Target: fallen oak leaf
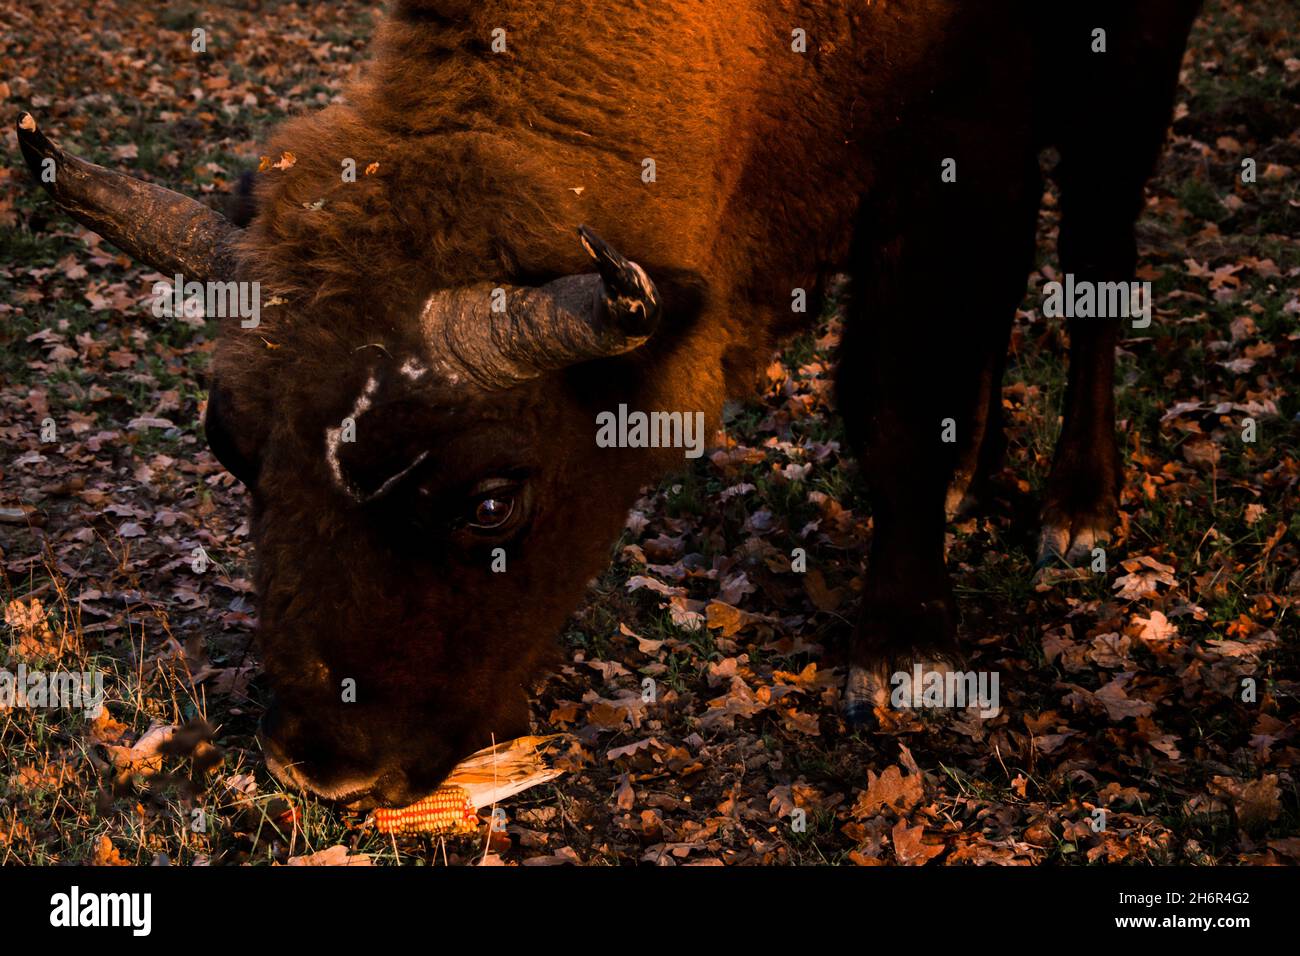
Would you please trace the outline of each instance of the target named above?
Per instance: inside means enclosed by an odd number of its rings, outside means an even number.
[[[750,623],[750,615],[739,609],[721,601],[713,600],[707,606],[706,611],[707,627],[711,629],[720,629],[723,637],[730,637],[739,632]]]
[[[131,866],[130,862],[125,859],[107,835],[101,835],[95,845],[90,863],[94,866]]]
[[[290,857],[286,864],[290,866],[373,866],[370,855],[363,853],[352,853],[348,847],[340,844],[311,854]]]
[[[1129,573],[1119,577],[1111,587],[1118,592],[1117,598],[1129,600],[1138,600],[1156,593],[1158,584],[1163,584],[1173,587],[1177,586],[1173,567],[1163,564],[1148,556],[1124,561],[1121,566]]]
[[[1139,736],[1143,739],[1155,750],[1163,754],[1171,760],[1178,760],[1182,757],[1177,747],[1177,736],[1166,732],[1161,728],[1149,717],[1139,716],[1136,720]]]
[[[1149,618],[1144,618],[1134,615],[1133,624],[1142,626],[1138,638],[1143,641],[1162,641],[1169,640],[1178,636],[1178,629],[1176,625],[1168,621],[1164,613],[1158,610],[1152,610]]]
[[[788,730],[810,736],[820,736],[820,722],[817,714],[791,708],[780,712],[782,724]]]
[[[588,717],[592,724],[603,730],[622,729],[625,723],[629,723],[633,729],[639,728],[646,715],[648,704],[640,692],[621,688],[614,698],[603,698],[594,691],[587,691],[582,698],[582,703],[589,705]]]
[[[115,720],[106,708],[102,708],[97,717],[92,720],[90,727],[90,737],[93,742],[102,745],[119,745],[129,729],[128,725]]]
[[[863,819],[877,815],[882,809],[892,809],[901,815],[906,813],[922,801],[924,794],[920,775],[915,773],[904,775],[898,766],[890,765],[879,776],[868,770],[868,789],[859,796],[851,811],[853,817]]]
[[[609,684],[615,677],[626,676],[632,676],[630,671],[618,661],[609,661],[589,660],[582,663],[600,673],[602,681]]]
[[[643,739],[624,746],[613,748],[607,751],[606,756],[607,761],[614,761],[618,759],[636,754],[640,750],[647,748],[663,749],[663,745],[655,737]]]
[[[934,844],[924,842],[925,826],[908,827],[905,820],[900,819],[895,825],[891,833],[896,858],[904,865],[923,865],[942,853],[945,848],[943,843]]]
[[[1155,710],[1154,705],[1146,701],[1129,698],[1124,689],[1129,675],[1119,675],[1092,695],[1105,709],[1110,720],[1118,721],[1128,717],[1138,717],[1150,715]]]
[[[113,764],[117,769],[148,775],[158,772],[161,768],[163,756],[162,748],[172,739],[179,727],[173,725],[166,725],[155,722],[135,744],[129,747],[109,745],[106,749]]]
[[[1229,796],[1240,827],[1250,833],[1260,830],[1280,816],[1282,809],[1277,774],[1266,774],[1258,780],[1244,782],[1222,776],[1214,776],[1211,781],[1211,791]]]
[[[1264,630],[1256,633],[1246,640],[1208,639],[1204,644],[1221,659],[1228,658],[1241,658],[1252,661],[1256,660],[1264,653],[1280,642],[1273,630]]]
[[[583,865],[577,853],[572,847],[566,846],[559,848],[555,855],[540,857],[530,857],[523,860],[522,865],[529,866]]]

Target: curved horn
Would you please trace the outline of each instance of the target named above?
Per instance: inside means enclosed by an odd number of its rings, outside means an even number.
[[[595,263],[599,273],[566,276],[536,288],[505,287],[504,298],[487,284],[436,292],[425,304],[421,320],[426,340],[430,342],[433,357],[445,366],[444,372],[454,384],[463,374],[487,389],[505,389],[549,371],[595,359],[627,353],[643,345],[655,331],[661,310],[658,290],[643,268],[624,257],[584,225],[578,228],[580,241]]]
[[[32,115],[23,111],[16,125],[20,148],[32,173],[61,208],[128,254],[166,274],[179,273],[200,281],[230,278],[234,269],[228,244],[240,231],[216,211],[180,194],[85,161],[64,152],[39,131]]]

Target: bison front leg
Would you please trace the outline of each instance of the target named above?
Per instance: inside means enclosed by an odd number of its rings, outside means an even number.
[[[859,618],[851,639],[844,714],[851,724],[870,718],[874,707],[888,706],[895,694],[911,697],[911,683],[896,675],[945,669],[960,660],[957,632],[958,615],[945,565],[944,548],[947,513],[976,486],[979,473],[997,460],[1001,443],[1001,375],[1010,320],[1023,292],[1032,255],[1039,180],[1028,151],[967,163],[970,186],[923,192],[918,203],[881,210],[864,225],[852,307],[841,354],[837,396],[868,484],[873,522],[870,562]]]
[[[870,562],[859,618],[850,642],[850,678],[846,691],[846,717],[854,722],[870,717],[872,707],[887,704],[891,674],[957,659],[957,614],[944,562],[945,503],[959,454],[958,437],[975,425],[981,364],[971,351],[978,336],[952,320],[953,309],[940,298],[904,303],[907,292],[925,287],[909,282],[910,238],[898,237],[887,245],[889,259],[860,279],[840,358],[839,399],[868,484],[873,520]],[[917,243],[917,253],[929,243]]]
[[[960,390],[943,388],[921,398],[917,391],[932,388],[934,380],[906,382],[902,376],[883,376],[879,365],[873,362],[871,373],[896,390],[893,398],[878,395],[869,414],[866,439],[858,446],[869,487],[873,518],[870,562],[857,623],[851,638],[844,715],[853,724],[869,719],[873,707],[888,705],[891,675],[911,671],[918,662],[925,669],[935,669],[958,659],[957,612],[944,562],[945,494],[949,477],[953,474],[952,457],[938,448],[945,408],[957,417],[957,428],[970,423],[969,407],[953,413]]]

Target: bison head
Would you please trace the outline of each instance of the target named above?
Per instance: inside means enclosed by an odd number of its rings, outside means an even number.
[[[261,737],[271,770],[283,781],[344,802],[404,805],[431,791],[459,759],[489,743],[527,732],[526,686],[590,576],[601,567],[646,470],[594,446],[594,415],[620,396],[635,399],[634,355],[653,333],[661,310],[659,290],[642,269],[583,227],[577,236],[596,269],[530,285],[481,283],[364,295],[348,303],[362,319],[340,324],[304,314],[259,329],[223,331],[214,361],[205,428],[212,451],[250,490],[258,558],[259,645],[275,699],[263,720]],[[238,279],[243,266],[241,230],[214,211],[180,195],[70,157],[49,142],[25,113],[19,125],[19,142],[34,173],[55,167],[45,186],[68,213],[159,271],[201,281]]]

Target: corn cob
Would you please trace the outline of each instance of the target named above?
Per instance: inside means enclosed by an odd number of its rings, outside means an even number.
[[[396,834],[425,833],[433,835],[454,835],[474,832],[478,826],[477,810],[467,791],[463,787],[443,785],[431,795],[407,807],[395,809],[388,808],[376,809],[374,816],[378,832]]]
[[[374,821],[380,833],[448,835],[471,833],[478,828],[477,810],[494,804],[533,786],[554,779],[562,772],[549,766],[544,753],[551,743],[564,735],[524,737],[486,748],[461,761],[438,789],[431,795],[405,808],[384,808],[375,810]]]

